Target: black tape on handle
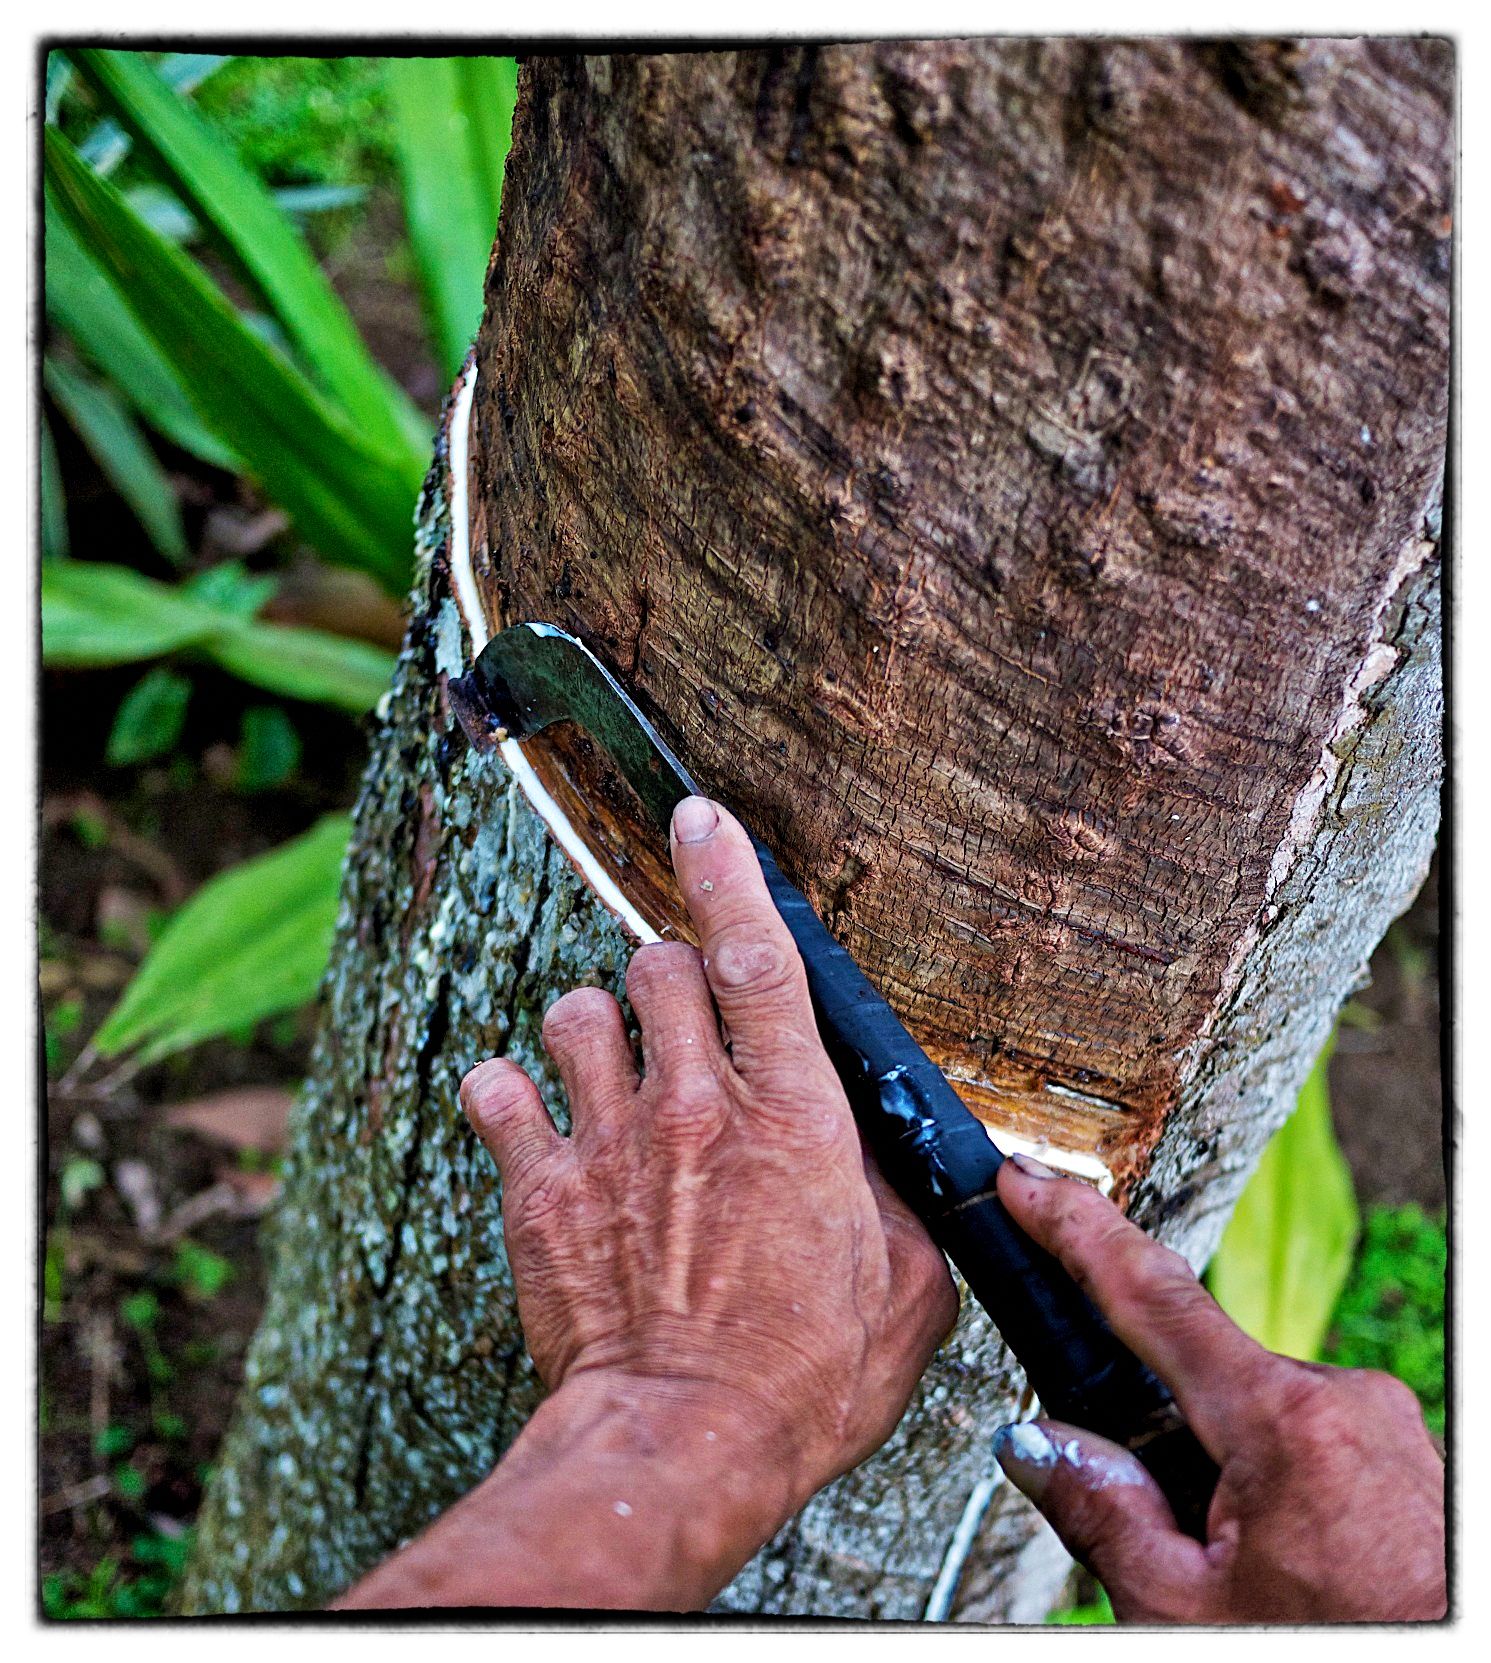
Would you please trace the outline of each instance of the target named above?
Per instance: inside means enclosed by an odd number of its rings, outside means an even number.
[[[864,1135],[885,1177],[951,1259],[1021,1365],[1046,1414],[1098,1433],[1132,1450],[1157,1479],[1186,1531],[1204,1541],[1206,1513],[1219,1472],[1184,1421],[1167,1387],[1122,1343],[1063,1267],[1020,1229],[994,1193],[995,1177],[1004,1158],[981,1125],[795,886],[787,881],[766,846],[751,837],[773,900],[802,956],[820,1030]]]

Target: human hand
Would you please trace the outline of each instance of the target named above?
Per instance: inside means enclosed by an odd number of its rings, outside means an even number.
[[[626,988],[641,1028],[645,1068],[639,1081],[619,1004],[601,989],[574,989],[549,1009],[542,1034],[569,1096],[574,1132],[560,1137],[527,1074],[504,1059],[482,1063],[462,1083],[462,1105],[503,1173],[505,1232],[525,1338],[539,1372],[551,1390],[604,1381],[611,1398],[673,1426],[681,1407],[766,1466],[783,1521],[825,1483],[864,1458],[889,1436],[931,1354],[957,1316],[957,1297],[942,1255],[864,1155],[840,1082],[819,1041],[799,954],[769,897],[747,835],[730,815],[697,797],[679,805],[671,847],[679,884],[703,945],[649,944],[632,957]]]
[[[1043,1512],[1070,1551],[1102,1581],[1120,1621],[1201,1623],[1435,1620],[1446,1612],[1444,1469],[1411,1390],[1386,1374],[1303,1363],[1270,1353],[1241,1332],[1197,1281],[1183,1258],[1154,1242],[1095,1191],[1016,1156],[999,1170],[999,1196],[1031,1237],[1061,1260],[1130,1347],[1170,1386],[1194,1431],[1221,1468],[1204,1546],[1179,1532],[1159,1488],[1131,1454],[1081,1429],[1045,1421],[1002,1429],[995,1450],[1008,1475]]]

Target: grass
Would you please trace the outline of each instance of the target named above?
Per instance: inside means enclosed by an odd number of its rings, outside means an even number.
[[[1403,1206],[1377,1206],[1368,1211],[1352,1274],[1335,1310],[1324,1360],[1343,1366],[1378,1369],[1395,1375],[1417,1393],[1430,1430],[1442,1438],[1445,1424],[1445,1301],[1447,1246],[1445,1216],[1428,1214],[1410,1203]]]

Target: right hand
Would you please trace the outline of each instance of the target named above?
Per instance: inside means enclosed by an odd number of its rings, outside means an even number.
[[[1186,1623],[1428,1621],[1446,1613],[1444,1468],[1411,1390],[1389,1375],[1299,1362],[1269,1352],[1242,1332],[1197,1281],[1182,1257],[1152,1241],[1099,1193],[1017,1156],[999,1170],[998,1193],[1022,1228],[1066,1266],[1123,1339],[1171,1388],[1196,1435],[1221,1468],[1204,1546],[1179,1531],[1159,1487],[1131,1454],[1092,1434],[1050,1421],[1004,1428],[995,1449],[1005,1471],[1046,1516],[1069,1550],[1103,1582],[1119,1621]]]
[[[618,1001],[597,988],[571,990],[548,1011],[542,1035],[568,1090],[574,1133],[561,1138],[529,1077],[511,1061],[487,1061],[466,1077],[461,1096],[468,1118],[502,1169],[505,1231],[525,1340],[548,1387],[600,1381],[643,1420],[673,1423],[681,1409],[745,1442],[787,1516],[818,1488],[871,1453],[892,1432],[929,1357],[957,1318],[958,1299],[942,1254],[864,1154],[844,1091],[818,1036],[800,955],[770,898],[748,836],[732,817],[704,798],[688,798],[674,814],[672,857],[703,950],[665,942],[642,947],[631,960],[626,984],[641,1030],[645,1067],[639,1079]]]

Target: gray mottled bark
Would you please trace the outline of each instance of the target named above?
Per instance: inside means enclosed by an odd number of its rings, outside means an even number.
[[[1374,943],[1420,882],[1436,827],[1440,732],[1438,530],[1447,382],[1447,54],[1432,43],[1205,46],[1018,42],[538,63],[526,72],[484,327],[472,469],[481,596],[493,619],[540,611],[588,635],[679,721],[684,758],[760,822],[874,975],[1024,1115],[1060,1117],[1061,1089],[1099,1080],[1121,1127],[1107,1144],[1137,1216],[1201,1263]],[[372,738],[315,1065],[297,1119],[266,1315],[206,1509],[184,1603],[192,1610],[289,1609],[324,1601],[487,1471],[530,1414],[538,1392],[515,1319],[494,1171],[461,1122],[455,1087],[474,1059],[502,1051],[534,1070],[564,1114],[536,1036],[545,1004],[577,980],[619,987],[628,947],[495,763],[465,750],[444,693],[469,656],[446,565],[448,483],[441,454],[423,502],[413,626]],[[960,1528],[974,1532],[951,1614],[992,1621],[1037,1619],[1067,1572],[1048,1530],[1004,1487],[976,1514],[993,1429],[1017,1411],[1021,1381],[980,1313],[967,1311],[888,1447],[814,1500],[721,1597],[724,1610],[913,1619],[923,1615]],[[729,770],[710,736],[729,722]]]

